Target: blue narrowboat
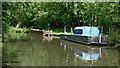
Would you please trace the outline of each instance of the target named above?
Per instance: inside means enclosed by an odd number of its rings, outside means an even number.
[[[73,32],[74,33],[70,35],[66,34],[61,34],[60,37],[61,39],[68,40],[80,43],[87,44],[107,44],[107,42],[108,38],[106,37],[102,37],[100,32],[98,28],[96,27],[82,26],[84,27],[75,27]]]

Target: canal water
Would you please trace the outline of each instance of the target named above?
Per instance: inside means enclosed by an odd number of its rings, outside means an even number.
[[[48,37],[36,34],[23,34],[11,33],[10,35],[9,33],[7,40],[6,38],[6,42],[3,44],[2,53],[2,62],[3,66],[37,66],[119,66],[119,52],[115,50],[111,49],[110,49],[106,46],[92,46],[84,45],[68,41],[64,40],[62,40],[58,37]]]

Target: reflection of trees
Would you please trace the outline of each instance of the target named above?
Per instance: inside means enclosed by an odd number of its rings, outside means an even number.
[[[11,55],[7,56],[9,55],[4,55],[4,57],[9,56],[7,57],[11,57],[11,59],[4,60],[5,63],[6,61],[8,62],[10,61],[11,63],[11,60],[18,60],[15,62],[19,61],[21,62],[14,64],[10,64],[12,65],[29,66],[44,66],[42,65],[47,66],[47,65],[49,66],[54,65],[52,66],[57,65],[57,66],[62,65],[73,65],[73,62],[71,62],[75,59],[71,57],[74,57],[73,53],[74,52],[69,49],[66,49],[66,51],[64,51],[63,46],[59,46],[58,44],[60,44],[59,39],[54,39],[54,40],[50,42],[46,41],[43,42],[42,39],[42,37],[38,35],[34,35],[36,36],[29,36],[33,38],[31,40],[27,39],[30,37],[26,37],[22,40],[26,39],[26,41],[22,41],[20,40],[22,39],[20,35],[19,38],[20,39],[12,38],[16,40],[15,41],[5,43],[7,44],[4,44],[8,46],[4,47],[5,48],[5,52],[4,54],[8,53]],[[18,49],[19,53],[19,56],[16,56],[17,52]],[[7,49],[7,48],[11,48],[12,49]],[[18,36],[13,36],[16,37]],[[18,57],[20,58],[17,58]]]
[[[15,60],[19,55],[20,53],[18,49],[17,45],[19,45],[19,42],[25,42],[29,40],[27,35],[23,33],[8,33],[8,35],[5,40],[7,40],[3,43],[2,54],[2,60],[3,66],[8,65],[10,65],[14,63],[18,63],[20,61]]]
[[[3,43],[14,42],[12,43],[17,42],[19,42],[22,41],[20,42],[24,41],[28,41],[29,39],[29,34],[23,33],[8,33],[5,39],[5,42]]]
[[[28,66],[30,65],[35,66],[33,65],[39,66],[37,65],[41,66],[42,65],[49,66],[54,65],[52,66],[57,65],[57,66],[62,65],[72,65],[72,61],[75,59],[71,58],[75,55],[73,55],[73,51],[71,55],[71,51],[72,50],[68,49],[65,51],[64,52],[63,46],[59,46],[58,43],[59,45],[59,39],[54,39],[54,41],[48,42],[46,41],[42,42],[41,40],[36,39],[29,41],[29,44],[25,45],[27,44],[22,44],[23,47],[19,48],[23,50],[20,50],[24,52],[23,53],[24,56],[19,59],[22,60],[22,64],[21,62],[20,65],[28,65]]]
[[[2,48],[2,64],[3,66],[10,65],[13,63],[18,63],[20,61],[13,60],[18,57],[19,54],[16,46],[6,46]]]
[[[0,34],[0,43],[2,43],[2,34]]]
[[[1,63],[0,61],[0,66],[3,66],[1,65],[2,63],[2,36],[0,36],[0,59]],[[1,34],[0,33],[0,35],[1,35]]]

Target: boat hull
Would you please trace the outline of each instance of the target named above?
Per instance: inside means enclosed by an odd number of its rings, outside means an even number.
[[[45,36],[49,35],[47,36],[52,36],[53,34],[53,32],[51,31],[44,31],[36,29],[31,29],[31,33],[43,34],[41,35]]]
[[[87,45],[92,44],[101,44],[99,45],[103,44],[101,45],[107,45],[107,42],[108,38],[106,37],[101,37],[101,43],[99,43],[99,37],[97,36],[85,36],[77,35],[73,35],[61,34],[60,37],[62,39],[76,42],[84,44],[89,44]]]

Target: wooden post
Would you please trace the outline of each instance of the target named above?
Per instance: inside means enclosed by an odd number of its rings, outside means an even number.
[[[101,32],[99,35],[99,43],[101,43]]]
[[[100,25],[100,29],[99,38],[99,43],[101,43],[101,36],[102,38],[101,33],[101,27]]]

